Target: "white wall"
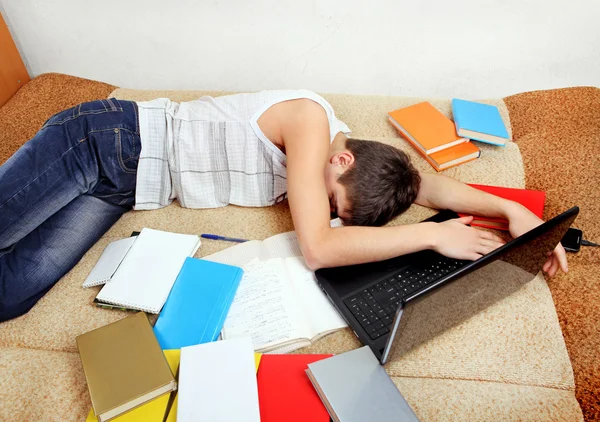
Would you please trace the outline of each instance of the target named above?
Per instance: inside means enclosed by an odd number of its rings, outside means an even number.
[[[530,90],[582,85],[600,86],[600,0],[410,0],[186,0],[0,0],[0,6],[32,76],[47,72],[61,72],[132,88],[205,89],[242,91],[300,87],[322,92],[474,98],[497,97]]]

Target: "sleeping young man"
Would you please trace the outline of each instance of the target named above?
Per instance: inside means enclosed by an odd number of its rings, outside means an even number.
[[[430,248],[449,257],[474,260],[500,246],[503,241],[494,234],[469,227],[470,217],[439,223],[423,223],[380,228],[412,204],[508,219],[511,236],[519,236],[543,222],[521,205],[482,192],[447,177],[416,171],[404,152],[382,143],[347,138],[350,129],[337,119],[331,106],[321,97],[307,90],[291,91],[269,91],[201,99],[180,104],[163,99],[139,103],[113,99],[85,103],[51,117],[38,133],[0,167],[0,322],[26,313],[128,209],[149,210],[165,207],[176,198],[184,208],[213,208],[230,204],[253,207],[269,206],[287,198],[304,258],[311,269],[377,261]],[[567,267],[565,253],[560,243],[542,268],[551,276]],[[339,215],[345,227],[332,229],[329,224],[331,212]]]

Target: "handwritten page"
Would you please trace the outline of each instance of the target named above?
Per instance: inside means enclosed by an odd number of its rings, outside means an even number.
[[[285,263],[290,275],[294,291],[300,303],[307,324],[311,332],[310,338],[319,337],[330,332],[344,328],[347,324],[331,303],[319,286],[313,271],[307,267],[303,258],[297,257],[294,257],[285,259]]]
[[[268,351],[270,347],[294,340],[307,339],[308,331],[305,325],[301,323],[298,306],[294,301],[290,283],[287,279],[283,260],[277,259],[263,261],[252,261],[244,267],[244,273],[224,325],[223,332],[223,339],[235,338],[250,335],[255,351]]]

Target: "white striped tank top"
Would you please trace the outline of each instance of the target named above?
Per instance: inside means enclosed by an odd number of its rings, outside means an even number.
[[[323,106],[327,114],[330,128],[330,143],[338,132],[349,133],[349,127],[337,119],[332,108],[324,98],[312,92],[304,90],[283,90],[213,97],[206,96],[194,101],[178,103],[162,98],[146,102],[138,102],[141,141],[142,147],[138,165],[135,210],[157,209],[168,205],[176,198],[184,208],[215,208],[232,204],[251,207],[258,207],[271,205],[284,199],[287,193],[286,174],[286,155],[262,133],[257,123],[258,118],[271,106],[280,102],[295,99],[308,98]]]

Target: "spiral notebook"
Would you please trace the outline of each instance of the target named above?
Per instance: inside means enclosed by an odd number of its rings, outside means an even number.
[[[181,268],[186,258],[193,256],[200,246],[200,238],[196,235],[179,234],[144,228],[131,247],[115,273],[100,291],[96,298],[100,302],[132,309],[158,314],[166,301]]]

